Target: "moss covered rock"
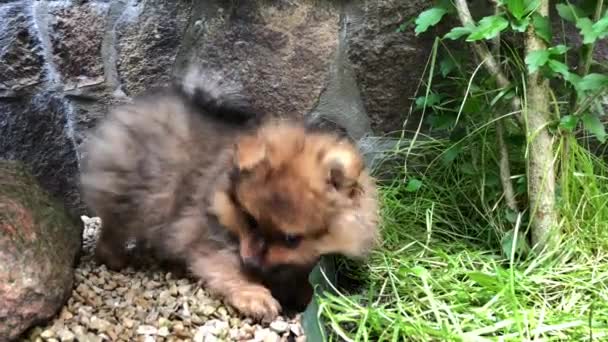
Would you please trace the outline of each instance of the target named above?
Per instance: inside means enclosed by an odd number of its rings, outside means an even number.
[[[73,281],[73,269],[81,242],[80,228],[70,220],[64,208],[49,196],[22,165],[14,162],[0,160],[0,341],[14,339],[34,324],[52,318],[65,302],[71,292]]]

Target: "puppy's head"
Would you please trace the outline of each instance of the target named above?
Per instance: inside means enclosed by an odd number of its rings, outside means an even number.
[[[330,134],[310,132],[297,123],[285,121],[274,121],[263,126],[254,133],[243,137],[237,143],[230,189],[216,194],[214,209],[221,223],[239,237],[240,258],[246,268],[263,274],[285,267],[293,267],[310,270],[322,254],[341,254],[353,257],[364,256],[378,239],[375,185],[365,171],[363,161],[355,146],[349,142]]]

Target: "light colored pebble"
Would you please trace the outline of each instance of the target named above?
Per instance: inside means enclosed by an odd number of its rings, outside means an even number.
[[[158,331],[156,327],[148,325],[140,325],[137,330],[137,334],[142,335],[155,335]]]
[[[107,320],[101,319],[95,316],[92,316],[89,321],[89,326],[90,328],[98,331],[99,332],[105,332],[110,328],[111,324]]]
[[[48,330],[44,330],[40,335],[41,338],[45,339],[49,339],[54,337],[55,336],[55,332],[51,330],[47,329]]]
[[[72,333],[69,329],[65,328],[64,328],[60,330],[59,331],[57,335],[62,342],[70,342],[74,341],[75,337],[74,333]]]
[[[280,337],[277,333],[273,331],[269,331],[267,335],[264,338],[263,342],[280,342]]]
[[[169,331],[168,327],[164,326],[159,329],[158,330],[157,335],[162,337],[166,337],[170,335],[170,331]]]
[[[296,324],[292,323],[291,325],[290,323],[290,330],[296,337],[299,336],[303,335],[303,331],[302,327],[298,324]]]
[[[289,328],[289,324],[287,322],[280,320],[276,320],[278,321],[273,321],[270,325],[270,329],[279,334],[286,332]]]

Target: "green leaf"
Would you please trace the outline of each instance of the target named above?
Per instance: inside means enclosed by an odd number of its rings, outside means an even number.
[[[504,2],[508,10],[515,18],[519,20],[520,19],[525,15],[525,5],[524,0],[505,0]]]
[[[584,17],[584,13],[581,9],[574,5],[570,4],[557,4],[556,7],[559,16],[565,20],[571,22],[576,22],[579,17]]]
[[[454,124],[456,120],[456,116],[450,113],[450,114],[437,115],[433,115],[431,118],[431,124],[434,129],[447,129],[454,125]]]
[[[564,78],[572,84],[578,93],[579,92],[583,90],[580,87],[580,83],[582,80],[582,78],[578,75],[575,73],[568,73],[570,74],[566,77],[565,75]]]
[[[539,68],[547,63],[550,55],[548,50],[537,50],[535,51],[530,51],[525,58],[525,62],[528,67],[529,73],[535,73]]]
[[[559,126],[565,130],[569,132],[571,132],[575,129],[577,124],[578,124],[579,118],[576,116],[571,115],[567,115],[561,118]]]
[[[485,39],[491,39],[497,36],[498,34],[509,26],[509,22],[502,16],[495,15],[493,16],[488,16],[483,18],[479,21],[479,25],[473,29],[472,33],[467,37],[466,41],[475,41]]]
[[[539,4],[539,0],[504,0],[503,2],[506,6],[509,11],[517,20],[521,20],[525,15],[537,8]]]
[[[440,70],[442,77],[445,77],[452,71],[456,68],[456,64],[454,60],[449,56],[447,56],[441,60],[440,65]]]
[[[516,235],[514,234],[514,230],[509,230],[502,239],[501,244],[503,254],[507,257],[510,257],[512,252],[513,248],[515,248],[515,254],[518,255],[524,256],[530,249],[525,238],[524,233],[520,232]]]
[[[507,209],[505,214],[505,218],[511,223],[515,224],[518,216],[518,215],[516,212],[510,209]]]
[[[453,40],[456,40],[460,38],[465,35],[469,34],[472,32],[472,28],[468,27],[454,27],[448,33],[444,35],[444,39],[445,38]]]
[[[475,171],[475,170],[472,163],[468,162],[461,164],[460,170],[464,173],[464,174],[472,176],[477,174]]]
[[[405,189],[406,191],[411,192],[415,192],[418,190],[422,187],[422,181],[421,181],[417,179],[413,178],[411,179],[410,179]]]
[[[583,37],[583,43],[586,44],[590,44],[596,41],[598,37],[596,33],[593,28],[593,24],[591,20],[587,18],[582,18],[576,21],[576,27],[580,29],[580,32]]]
[[[529,17],[526,17],[520,20],[514,19],[516,20],[511,21],[511,25],[512,29],[518,32],[524,32],[526,31],[528,26],[529,26],[530,21]]]
[[[607,14],[599,20],[593,24],[593,29],[598,36],[599,39],[602,39],[608,36],[608,14]]]
[[[462,108],[463,113],[471,114],[475,114],[480,112],[481,110],[482,104],[480,100],[478,98],[468,96],[470,97],[467,97],[466,101],[463,107]]]
[[[595,13],[597,5],[597,0],[578,0],[580,1],[576,1],[579,8],[580,8],[581,12],[581,16],[589,16],[594,13]]]
[[[535,10],[539,7],[540,3],[540,0],[526,0],[527,3],[526,6],[525,12],[528,13]]]
[[[479,285],[485,288],[493,290],[500,288],[500,281],[496,275],[491,275],[486,273],[475,271],[467,273],[468,277],[473,281]]]
[[[449,163],[455,160],[456,158],[462,150],[462,148],[460,144],[456,144],[458,145],[454,145],[446,150],[443,155],[443,159],[442,157],[444,163]]]
[[[433,7],[422,12],[417,18],[415,22],[416,25],[415,30],[416,36],[426,31],[430,27],[435,25],[440,22],[442,18],[448,11],[443,8]]]
[[[583,125],[585,129],[592,134],[603,144],[606,140],[606,133],[605,128],[598,116],[590,114],[586,114],[582,116]]]
[[[552,37],[551,29],[551,25],[548,17],[542,16],[536,12],[532,17],[533,21],[533,25],[537,35],[548,43],[551,43],[551,35]]]
[[[491,100],[490,105],[492,108],[499,100],[504,98],[508,100],[514,96],[513,88],[511,87],[503,89]]]
[[[554,72],[560,74],[565,78],[563,79],[568,79],[570,76],[569,67],[565,64],[556,60],[552,59],[548,61],[548,67]]]
[[[600,88],[608,86],[608,76],[602,74],[592,73],[582,78],[578,85],[581,90],[599,90]]]
[[[569,47],[566,46],[562,44],[560,44],[553,47],[550,47],[548,50],[551,55],[561,55],[565,53],[569,50]]]
[[[431,107],[439,103],[441,99],[440,95],[436,93],[431,92],[428,96],[429,97],[423,96],[416,98],[415,104],[416,102],[416,107],[417,109],[421,109],[425,107]],[[425,102],[425,98],[426,100],[426,105]]]
[[[426,277],[430,276],[429,275],[428,271],[423,267],[419,266],[416,266],[411,269],[411,270],[414,275],[421,278]]]

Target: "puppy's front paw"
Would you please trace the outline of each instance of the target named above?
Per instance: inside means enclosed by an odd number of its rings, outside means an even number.
[[[271,294],[269,290],[262,286],[256,285],[247,285],[236,289],[226,298],[228,302],[244,315],[267,322],[273,321],[279,314],[281,307],[279,303]]]

